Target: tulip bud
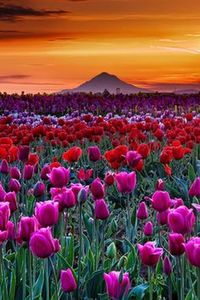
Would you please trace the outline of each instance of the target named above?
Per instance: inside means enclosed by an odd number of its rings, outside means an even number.
[[[5,198],[4,196],[4,201],[9,203],[9,205],[11,212],[13,212],[17,210],[17,201],[16,194],[13,190],[13,192],[10,192],[6,193]]]
[[[11,178],[19,180],[21,178],[21,174],[20,170],[16,167],[11,167],[10,170],[10,174]]]
[[[111,259],[112,259],[116,258],[117,252],[117,250],[114,242],[112,242],[107,248],[106,255]]]
[[[145,202],[141,202],[137,211],[137,218],[143,220],[147,218],[148,218],[148,214],[147,207]]]
[[[86,202],[88,193],[86,189],[84,188],[83,188],[79,191],[78,196],[78,201],[81,205],[82,204]]]
[[[88,156],[89,160],[95,162],[101,159],[101,154],[100,149],[96,146],[90,146],[92,147],[88,147]]]
[[[165,185],[164,181],[162,179],[158,179],[156,185],[155,189],[158,191],[164,191]]]
[[[4,174],[8,174],[9,172],[9,167],[8,163],[6,159],[4,159],[1,161],[0,168],[0,173]]]
[[[153,234],[153,226],[152,222],[148,221],[150,222],[147,222],[144,226],[144,227],[143,231],[145,236],[152,236]]]
[[[21,184],[20,183],[17,179],[11,178],[8,185],[9,185],[9,189],[12,193],[13,191],[17,193],[19,192],[21,188]]]
[[[104,199],[99,199],[95,201],[95,218],[98,219],[104,220],[108,218],[110,214],[107,203],[106,203]]]
[[[72,292],[77,289],[77,284],[73,274],[71,270],[71,269],[68,268],[67,270],[61,270],[61,279],[60,277],[61,283],[61,287],[64,292],[68,293]]]
[[[48,180],[48,175],[51,171],[51,170],[49,165],[45,165],[42,169],[40,175],[40,176],[42,180]]]
[[[26,180],[30,180],[32,178],[34,171],[33,166],[31,165],[25,165],[23,171],[23,178]]]
[[[172,265],[170,260],[168,256],[165,256],[164,260],[163,261],[163,269],[164,273],[168,276],[172,273]]]
[[[15,224],[13,222],[9,221],[8,221],[7,225],[8,239],[9,240],[14,240],[16,236],[15,228]]]
[[[192,197],[197,196],[195,197],[200,197],[200,177],[197,177],[192,184],[189,190],[189,195]]]
[[[35,184],[35,185],[33,189],[33,193],[35,197],[39,197],[43,196],[44,192],[45,194],[46,187],[44,183],[39,181]]]
[[[19,146],[19,151],[18,156],[19,160],[23,161],[21,162],[26,162],[28,159],[30,148],[31,147],[24,145],[26,146]]]
[[[58,221],[59,215],[58,203],[51,201],[45,201],[43,202],[37,202],[36,204],[35,211],[35,215],[38,221],[42,227],[46,227],[55,225]]]
[[[91,187],[91,192],[95,200],[96,199],[100,199],[104,197],[105,191],[104,187],[99,178],[97,178],[92,182]]]
[[[114,179],[115,181],[114,176],[114,175],[108,172],[109,173],[106,173],[104,180],[105,184],[109,186],[113,185],[114,183]]]

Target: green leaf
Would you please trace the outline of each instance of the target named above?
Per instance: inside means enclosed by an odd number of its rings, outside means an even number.
[[[10,300],[14,300],[15,298],[16,282],[16,272],[15,267],[12,271],[11,276],[10,285],[9,298]]]
[[[188,172],[188,176],[191,182],[193,182],[195,180],[196,176],[194,168],[191,163],[190,165],[189,163]]]
[[[137,300],[140,300],[144,298],[146,290],[148,289],[148,284],[141,284],[131,289],[128,295],[128,299],[132,299],[133,295]]]
[[[87,296],[90,299],[96,299],[98,298],[98,294],[103,294],[105,291],[105,284],[103,276],[104,272],[104,270],[101,270],[94,272],[91,277],[87,282],[86,284]]]
[[[74,257],[74,237],[72,236],[68,236],[67,238],[66,236],[67,250],[66,248],[67,252],[67,260],[71,266],[73,265]]]
[[[36,281],[36,282],[33,287],[33,293],[34,299],[39,297],[41,295],[44,283],[44,270],[42,267],[39,275],[39,276]]]

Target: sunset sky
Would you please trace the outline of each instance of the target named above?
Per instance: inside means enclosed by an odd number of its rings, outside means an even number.
[[[0,91],[13,92],[52,92],[74,87],[103,71],[117,75],[123,80],[141,87],[145,87],[155,90],[171,90],[193,88],[200,88],[200,0],[185,1],[181,0],[87,0],[8,0],[4,1],[0,0]]]

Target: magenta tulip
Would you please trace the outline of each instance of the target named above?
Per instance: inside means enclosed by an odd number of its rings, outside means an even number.
[[[0,173],[4,174],[8,174],[9,172],[9,165],[6,159],[3,159],[0,164]]]
[[[64,292],[68,293],[72,292],[77,289],[77,284],[73,274],[70,268],[66,269],[68,270],[61,270],[60,280],[61,282],[61,287]]]
[[[139,205],[139,207],[137,211],[137,218],[141,220],[143,220],[147,218],[148,218],[148,212],[147,207],[145,202],[141,202]]]
[[[189,261],[192,265],[197,267],[200,268],[200,237],[192,237],[185,245],[185,250],[186,256]]]
[[[167,209],[167,210],[160,212],[158,212],[156,216],[157,220],[160,225],[167,225],[168,223],[168,217],[170,210],[171,209]]]
[[[106,288],[108,296],[113,300],[117,300],[122,299],[122,297],[127,295],[131,287],[131,283],[129,278],[129,274],[127,273],[121,274],[120,272],[114,271],[109,272],[111,273],[104,273],[104,279],[106,284]]]
[[[13,190],[13,192],[10,192],[6,193],[5,198],[4,196],[4,201],[9,203],[10,211],[13,212],[17,210],[17,199],[16,194]]]
[[[38,226],[39,226],[37,219],[33,216],[34,217],[21,217],[21,218],[18,225],[18,231],[17,238],[20,243],[24,241],[26,242],[30,240],[31,235],[36,231],[38,230]]]
[[[101,159],[101,154],[100,150],[98,146],[91,146],[89,147],[88,148],[88,157],[90,161],[95,162]]]
[[[164,273],[168,276],[172,273],[172,264],[168,256],[165,256],[164,260],[163,261],[163,269]]]
[[[185,242],[183,235],[178,233],[171,233],[170,235],[169,233],[168,240],[168,244],[169,250],[172,255],[177,256],[181,255],[185,252],[184,245],[184,240]]]
[[[197,196],[195,197],[200,197],[200,177],[197,177],[192,184],[189,190],[189,195],[192,197]]]
[[[163,249],[161,248],[156,248],[155,246],[155,242],[146,242],[144,245],[138,244],[138,248],[140,257],[143,264],[149,266],[155,266],[158,262],[163,253]]]
[[[185,234],[189,233],[192,231],[195,221],[195,216],[192,209],[189,209],[185,206],[179,206],[179,207],[171,211],[170,212],[168,216],[168,223],[170,228],[173,232]]]
[[[62,187],[68,184],[70,177],[70,170],[69,168],[67,169],[63,167],[59,167],[57,168],[53,168],[49,174],[48,175],[49,178],[52,185],[56,187]]]
[[[44,195],[46,188],[45,184],[43,182],[39,181],[34,185],[33,189],[33,193],[35,197],[40,197]]]
[[[7,225],[10,215],[10,210],[9,203],[7,202],[0,202],[0,231],[8,230],[7,229]]]
[[[53,198],[53,201],[58,202],[59,206],[59,211],[63,211],[66,208],[70,208],[75,206],[76,204],[76,199],[72,190],[71,189],[67,189],[65,190],[61,193],[57,195]]]
[[[21,184],[20,183],[17,179],[11,178],[8,185],[9,187],[9,189],[12,193],[13,191],[17,193],[19,192],[21,188]]]
[[[29,243],[30,249],[34,256],[36,256],[40,258],[46,258],[50,256],[59,251],[60,251],[60,245],[58,240],[57,239],[53,239],[51,231],[49,227],[45,228],[42,228],[37,231],[34,232],[31,237]]]
[[[37,202],[36,204],[35,211],[35,215],[39,223],[42,227],[46,227],[55,225],[58,221],[59,215],[59,210],[58,208],[59,204],[53,201],[45,201],[43,202]]]
[[[136,151],[128,151],[126,155],[126,159],[127,163],[130,167],[135,167],[142,158],[142,156]]]
[[[21,174],[20,170],[16,167],[11,167],[10,170],[10,177],[14,179],[19,180],[21,178]]]
[[[94,199],[100,199],[104,197],[105,191],[104,185],[102,184],[100,179],[98,178],[97,178],[92,182],[91,187],[91,192]]]
[[[106,203],[104,199],[99,199],[95,201],[95,218],[98,219],[104,220],[108,218],[110,214],[107,203]]]
[[[34,171],[34,167],[31,165],[25,165],[23,171],[23,178],[26,180],[30,180],[32,178]]]
[[[115,178],[119,192],[124,193],[130,193],[135,189],[136,183],[136,173],[134,172],[129,173],[125,172],[121,172],[117,174],[116,173]]]
[[[156,211],[161,212],[165,211],[166,210],[170,207],[171,202],[170,197],[168,192],[164,191],[157,191],[153,194],[152,199],[152,206]]]
[[[144,226],[144,227],[143,231],[145,236],[152,236],[153,234],[153,226],[152,222],[148,221],[150,222],[147,222]]]

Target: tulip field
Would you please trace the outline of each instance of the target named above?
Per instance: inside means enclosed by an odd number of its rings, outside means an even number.
[[[120,95],[116,96],[104,93],[95,95],[89,94],[53,95],[16,95],[0,94],[0,300],[62,300],[69,299],[126,300],[131,299],[168,300],[200,300],[200,94],[194,95],[157,94]]]

